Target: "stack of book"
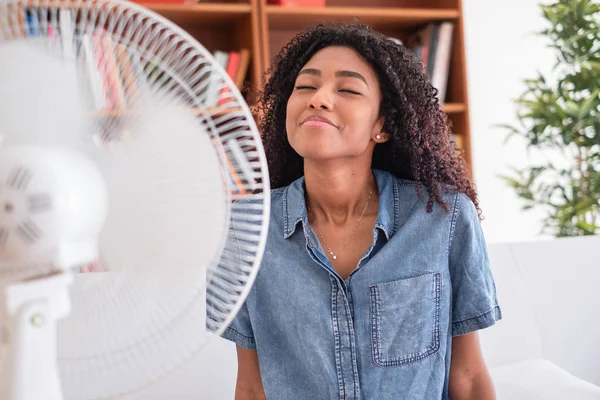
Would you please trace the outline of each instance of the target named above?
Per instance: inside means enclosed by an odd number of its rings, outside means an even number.
[[[446,102],[446,95],[450,65],[454,26],[453,22],[443,22],[439,23],[430,23],[413,34],[409,38],[406,42],[406,46],[414,52],[417,58],[421,61],[432,84],[438,91],[438,98],[441,103]]]
[[[26,23],[24,31],[27,36],[44,36],[48,38],[50,46],[57,46],[62,49],[62,55],[65,60],[75,62],[76,57],[84,63],[86,78],[89,82],[92,100],[91,109],[108,111],[123,110],[133,106],[139,99],[139,93],[135,77],[139,66],[129,49],[122,44],[114,42],[111,36],[102,30],[98,30],[92,34],[75,35],[75,17],[72,10],[65,8],[60,9],[56,21],[56,27],[49,21],[40,21],[40,15],[45,15],[36,8],[25,8],[24,13]],[[57,32],[62,33],[58,37]]]
[[[38,20],[42,14],[37,8],[25,8],[24,13],[24,33],[29,36],[47,36],[51,45],[60,46],[64,58],[74,60],[82,60],[91,95],[92,102],[89,106],[92,111],[108,112],[110,116],[136,107],[140,100],[140,88],[135,76],[147,76],[164,86],[169,84],[170,77],[156,65],[145,60],[131,48],[115,41],[109,33],[101,29],[89,34],[74,36],[75,16],[72,10],[61,8],[56,19],[58,26],[54,26],[51,22]],[[240,91],[243,89],[249,66],[250,52],[246,47],[236,51],[216,51],[212,54]],[[214,70],[206,76],[207,82],[201,94],[204,100],[205,107],[221,107],[230,99],[229,90]],[[62,33],[58,37],[57,32]]]
[[[240,91],[243,89],[244,84],[248,70],[250,58],[250,53],[249,49],[243,48],[238,51],[229,51],[217,50],[213,52],[214,58],[226,72],[229,77]],[[214,107],[224,105],[228,98],[228,94],[229,90],[223,85],[220,79],[211,79],[207,89],[205,98],[207,107]],[[215,77],[218,78],[215,71]]]

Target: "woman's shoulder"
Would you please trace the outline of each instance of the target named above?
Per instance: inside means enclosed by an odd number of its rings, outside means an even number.
[[[423,198],[424,198],[426,202],[429,197],[430,192],[425,185],[415,180],[399,177],[388,171],[380,170],[374,170],[375,175],[378,183],[381,186],[389,184],[393,184],[396,190],[417,195],[421,192]],[[450,200],[455,201],[457,195],[461,195],[455,188],[450,185],[441,183],[441,193],[444,200]]]
[[[405,203],[413,201],[421,204],[425,208],[430,198],[430,191],[425,185],[414,180],[398,177],[387,171],[377,171],[378,176],[378,181],[386,185],[392,185],[395,195],[399,201]],[[452,185],[441,183],[440,193],[443,201],[446,203],[451,214],[466,214],[470,216],[475,211],[475,206],[471,199],[464,193],[456,189]]]

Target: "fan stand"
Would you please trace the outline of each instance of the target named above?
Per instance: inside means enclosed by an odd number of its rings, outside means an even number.
[[[5,350],[0,365],[0,400],[63,400],[57,365],[56,343],[56,321],[67,316],[71,310],[68,289],[74,279],[71,273],[58,272],[53,274],[6,286],[0,300],[0,312],[4,313],[3,331],[0,337]]]

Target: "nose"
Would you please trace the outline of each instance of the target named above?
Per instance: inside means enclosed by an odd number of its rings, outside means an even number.
[[[328,94],[325,88],[321,88],[316,90],[314,94],[310,99],[308,103],[308,109],[314,109],[326,110],[330,111],[333,110],[333,102],[331,98]]]

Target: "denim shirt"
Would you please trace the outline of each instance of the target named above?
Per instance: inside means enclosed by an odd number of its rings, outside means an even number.
[[[222,336],[245,348],[257,350],[260,372],[267,400],[365,399],[447,399],[452,337],[488,327],[501,318],[485,242],[474,205],[465,194],[447,193],[443,195],[451,209],[447,212],[437,205],[431,214],[426,211],[428,194],[424,188],[421,199],[417,195],[414,182],[398,179],[386,171],[373,170],[379,193],[379,209],[374,228],[372,244],[348,278],[344,280],[335,272],[308,221],[304,193],[304,179],[300,178],[287,187],[273,190],[269,232],[262,264],[252,288],[243,306]]]

